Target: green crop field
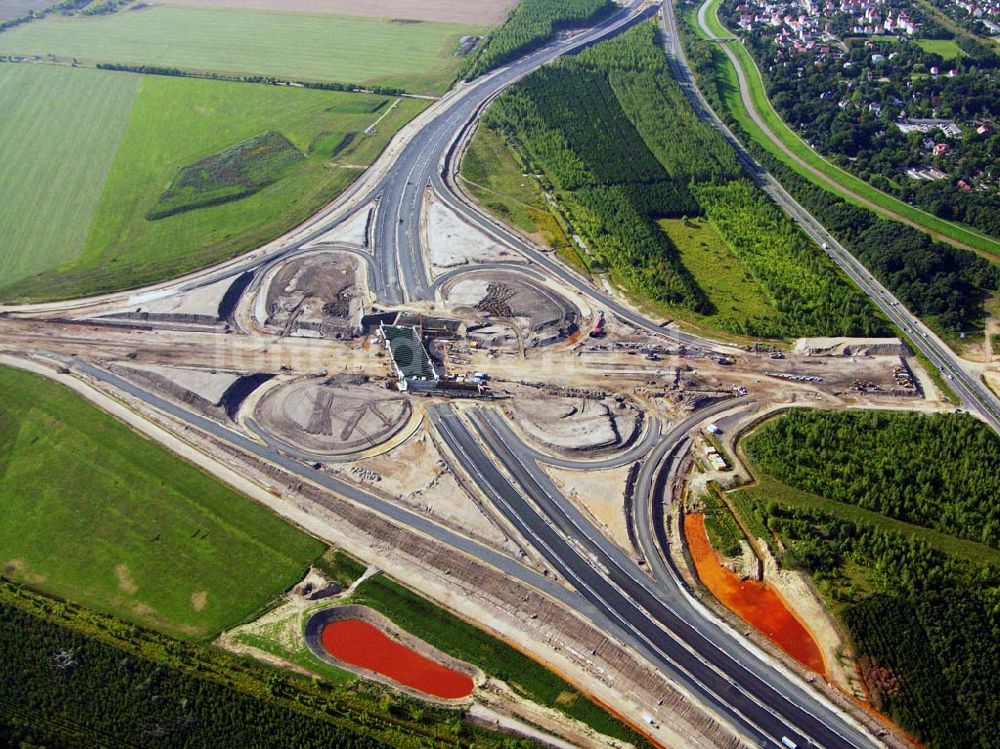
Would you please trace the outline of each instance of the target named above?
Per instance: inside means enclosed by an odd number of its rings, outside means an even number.
[[[227,488],[189,464],[143,438],[56,383],[18,370],[0,368],[0,568],[5,576],[59,596],[183,638],[204,640],[255,612],[277,594],[296,582],[311,562],[321,554],[324,546],[248,499]]]
[[[387,85],[404,88],[415,93],[442,93],[453,81],[462,58],[454,57],[461,35],[485,33],[483,28],[436,22],[400,22],[387,19],[244,10],[158,6],[101,16],[50,17],[11,29],[0,36],[0,54],[55,56],[90,62],[152,65],[240,74],[257,74],[299,79]]]
[[[106,178],[123,135],[140,79],[135,76],[106,75],[98,71],[23,65],[1,65],[0,70],[0,218],[0,286],[69,261],[81,251]]]
[[[304,219],[347,187],[378,154],[399,127],[428,105],[425,100],[403,99],[393,106],[391,97],[193,79],[74,70],[66,73],[123,82],[139,87],[110,169],[91,185],[93,208],[75,227],[80,243],[73,254],[46,250],[48,271],[29,278],[0,269],[0,299],[63,298],[141,285],[192,270],[263,244]],[[241,199],[151,220],[149,216],[160,197],[182,169],[270,131],[281,133],[305,156],[283,170],[284,177]],[[59,183],[40,183],[25,177],[52,207],[72,204],[78,197]],[[30,76],[47,76],[46,65],[12,66]],[[5,235],[0,235],[0,254],[14,255],[23,251],[21,245],[8,246]],[[47,165],[51,159],[45,148],[38,148],[31,158]],[[51,240],[39,229],[34,238],[39,247],[47,247]],[[363,131],[388,112],[372,136]],[[105,135],[88,130],[86,136],[99,141]],[[88,140],[82,140],[76,150],[87,152]],[[76,115],[69,111],[66,118],[73,122]],[[75,169],[72,158],[62,159]],[[27,199],[19,204],[28,211]],[[333,155],[335,142],[341,149]]]
[[[683,309],[681,316],[694,318],[695,322],[724,330],[732,330],[732,325],[720,325],[720,321],[745,319],[778,323],[780,314],[743,262],[735,255],[713,226],[704,218],[688,219],[663,219],[658,222],[680,254],[682,264],[694,277],[700,288],[704,290],[715,310],[712,315],[702,315]]]

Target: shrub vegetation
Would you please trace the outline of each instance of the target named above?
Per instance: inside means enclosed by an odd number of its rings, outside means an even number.
[[[181,168],[147,215],[148,219],[155,220],[194,209],[238,200],[253,194],[281,178],[290,167],[305,158],[284,135],[274,131],[270,131],[231,146],[217,153]]]

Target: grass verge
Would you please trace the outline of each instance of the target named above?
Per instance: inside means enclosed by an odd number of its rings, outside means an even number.
[[[363,583],[352,596],[351,602],[370,606],[390,618],[396,625],[454,657],[476,665],[489,675],[505,681],[522,696],[539,704],[558,710],[606,735],[630,742],[637,746],[648,746],[648,741],[571,686],[558,676],[517,650],[382,576],[376,576]]]
[[[503,221],[509,223],[535,238],[540,244],[552,248],[562,257],[578,268],[587,269],[575,246],[568,237],[558,218],[554,215],[536,179],[526,173],[516,156],[497,132],[483,124],[479,124],[461,163],[461,176],[469,193],[487,210]]]

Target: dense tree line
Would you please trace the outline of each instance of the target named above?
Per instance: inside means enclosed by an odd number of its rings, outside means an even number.
[[[842,502],[856,504],[885,515],[1000,548],[1000,446],[1000,438],[980,421],[968,415],[934,415],[869,411],[859,412],[809,412],[796,410],[770,422],[745,442],[748,456],[766,473],[781,477],[785,484]]]
[[[348,83],[287,80],[264,75],[238,75],[207,71],[194,71],[171,67],[140,64],[98,63],[96,67],[103,70],[130,72],[152,75],[195,78],[226,81],[292,86],[311,89],[395,96],[402,95],[406,92],[395,87],[375,86],[366,86]]]
[[[822,511],[770,501],[754,503],[755,510],[770,530],[778,535],[784,546],[783,565],[809,571],[822,590],[842,604],[841,615],[853,641],[860,669],[876,706],[933,749],[996,749],[1000,744],[995,728],[1000,720],[1000,693],[995,686],[995,675],[1000,667],[1000,569],[957,559],[928,547],[925,543],[866,524],[837,519]],[[803,444],[798,457],[805,457],[810,450]]]
[[[654,216],[698,214],[700,210],[685,182],[672,180],[623,111],[604,67],[589,64],[591,59],[583,56],[542,68],[505,93],[486,113],[486,123],[501,133],[536,171],[541,171],[565,199],[577,230],[586,238],[601,264],[630,289],[661,302],[708,312],[708,300],[681,263],[678,254],[655,223]],[[641,26],[645,40],[633,31],[626,34],[625,44],[652,44],[651,29]]]
[[[929,317],[941,328],[952,331],[981,330],[984,316],[983,301],[1000,287],[1000,268],[975,254],[932,239],[921,231],[880,217],[868,209],[856,206],[809,182],[775,160],[767,166],[788,190],[804,205],[888,288],[903,301],[910,310],[921,317]]]
[[[769,290],[782,317],[782,326],[801,335],[857,335],[872,336],[885,333],[888,329],[887,322],[875,314],[867,297],[845,281],[788,216],[759,189],[747,180],[736,180],[720,186],[701,186],[696,194],[708,217],[732,249],[763,287]]]
[[[514,60],[550,40],[559,29],[583,24],[592,21],[609,12],[614,6],[611,0],[522,0],[514,9],[505,23],[492,31],[483,41],[477,51],[468,57],[460,73],[461,77],[468,80]]]
[[[886,330],[863,296],[850,288],[808,240],[758,188],[740,179],[741,169],[732,146],[715,129],[700,121],[669,71],[655,25],[649,22],[532,74],[506,92],[487,111],[485,119],[561,197],[576,230],[585,240],[601,266],[623,285],[646,298],[708,314],[714,306],[680,260],[679,252],[656,224],[657,218],[701,215],[711,203],[711,219],[784,315],[780,322],[734,321],[725,324],[736,333],[773,336],[867,334]]]
[[[483,731],[464,722],[460,711],[437,708],[362,682],[336,688],[285,675],[273,669],[202,646],[176,641],[2,582],[0,610],[0,728],[47,746],[172,747],[215,747],[219,749],[257,746],[366,748],[474,746],[525,749],[532,743]],[[80,626],[93,629],[94,635],[81,631]]]

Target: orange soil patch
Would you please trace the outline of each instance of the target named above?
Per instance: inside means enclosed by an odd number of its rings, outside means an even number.
[[[346,663],[379,673],[401,684],[442,699],[457,699],[467,697],[474,690],[474,682],[470,676],[448,668],[416,652],[390,638],[378,628],[367,622],[356,619],[346,619],[327,624],[324,628],[321,637],[323,647],[332,656]]]
[[[356,0],[159,0],[162,4],[204,7],[249,9],[299,12],[317,14],[351,15],[395,19],[406,19],[462,23],[476,25],[495,25],[504,21],[509,11],[519,0],[365,0],[361,3]]]
[[[704,516],[700,514],[687,514],[684,518],[684,528],[689,550],[694,562],[698,576],[708,589],[727,607],[766,636],[789,655],[810,669],[825,676],[826,671],[821,652],[810,632],[791,612],[777,592],[762,582],[741,580],[735,573],[724,567],[708,539],[704,523]]]

